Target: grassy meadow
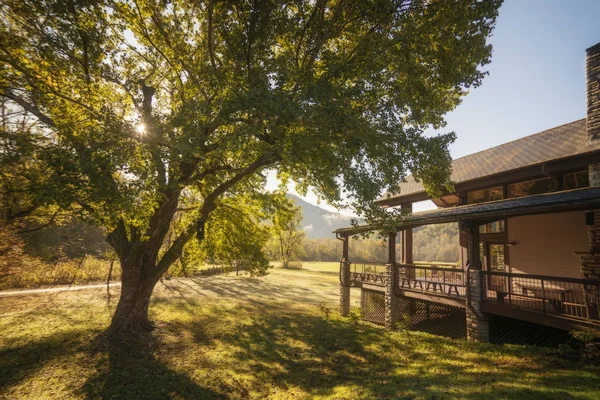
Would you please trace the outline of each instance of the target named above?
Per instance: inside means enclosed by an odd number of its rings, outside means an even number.
[[[301,261],[297,261],[302,264],[301,270],[304,270],[313,272],[332,273],[339,274],[340,262],[323,262]],[[280,267],[281,263],[279,262],[272,262],[271,264],[276,268]]]
[[[600,366],[565,361],[549,354],[548,349],[478,344],[415,332],[389,332],[378,326],[338,317],[338,277],[322,264],[305,263],[303,270],[273,269],[268,276],[261,278],[230,275],[201,278],[176,278],[159,283],[151,307],[151,316],[160,328],[148,336],[144,346],[113,346],[103,336],[118,298],[118,289],[111,289],[111,298],[101,289],[0,298],[0,398],[11,399],[165,399],[490,399],[600,399]],[[353,291],[353,305],[357,305],[359,294]]]
[[[79,259],[67,259],[54,262],[44,262],[39,259],[27,256],[20,262],[18,266],[12,266],[5,275],[0,276],[0,290],[31,289],[58,286],[91,284],[96,283],[103,283],[107,280],[110,268],[110,261],[93,257],[86,257]],[[117,260],[115,260],[111,274],[111,282],[115,282],[120,281],[121,271]]]

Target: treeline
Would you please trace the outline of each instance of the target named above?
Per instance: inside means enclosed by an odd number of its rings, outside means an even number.
[[[115,257],[104,240],[104,232],[98,228],[79,220],[73,219],[67,219],[50,225],[44,229],[21,234],[9,229],[5,226],[0,226],[0,290],[5,290],[19,288],[31,288],[43,286],[82,284],[120,280],[120,269]]]
[[[447,224],[431,225],[413,229],[413,259],[419,261],[458,262],[460,257],[459,236],[457,224]],[[342,255],[342,245],[340,241],[335,239],[311,239],[305,238],[301,243],[296,251],[295,258],[301,261],[339,261]],[[349,247],[350,259],[354,262],[387,262],[387,240],[371,238],[369,239],[352,239]],[[396,246],[399,255],[400,246]]]
[[[339,261],[342,255],[342,245],[340,241],[335,239],[304,239],[299,248],[296,255],[298,260],[305,261],[325,261],[330,262]],[[350,258],[353,262],[387,262],[387,245],[383,240],[369,239],[361,239],[359,240],[351,240],[349,248]]]
[[[53,225],[43,230],[23,236],[24,253],[40,259],[45,262],[52,262],[58,259],[72,259],[88,256],[92,256],[101,259],[106,259],[110,250],[104,239],[105,232],[84,222],[74,219],[63,225]],[[457,224],[451,223],[420,227],[413,230],[413,259],[419,261],[429,261],[458,262],[460,253],[459,242],[459,234]],[[342,245],[340,241],[334,238],[328,238],[310,239],[305,236],[295,250],[293,258],[302,261],[321,261],[326,262],[339,261],[342,254]],[[355,237],[351,239],[349,250],[351,260],[355,262],[387,262],[387,240],[374,238],[364,239]],[[266,249],[267,257],[273,261],[278,260],[276,244],[274,249]],[[399,255],[400,247],[398,243],[397,248]]]
[[[106,281],[110,271],[112,279],[120,279],[120,269],[117,262],[111,267],[116,258],[104,241],[105,232],[85,222],[73,218],[61,223],[52,224],[45,229],[16,236],[0,226],[0,290],[19,287],[30,287],[65,284],[77,284]],[[417,261],[432,261],[455,262],[459,261],[459,247],[458,230],[456,224],[444,224],[415,228],[413,235],[413,258]],[[334,238],[320,239],[310,239],[304,236],[294,250],[291,260],[310,261],[338,262],[342,255],[342,243]],[[350,243],[350,260],[355,263],[366,262],[387,262],[387,241],[383,238],[357,239],[353,238]],[[208,265],[224,263],[198,254],[191,254],[183,259],[191,262],[198,268]],[[271,261],[280,261],[278,240],[272,240],[264,250],[266,257]],[[178,274],[177,268],[183,264],[177,263],[168,273]],[[397,245],[397,259],[400,259],[400,246]]]
[[[460,250],[458,224],[456,223],[429,225],[415,229],[413,236],[413,256],[414,260],[423,261],[458,262],[460,257]]]

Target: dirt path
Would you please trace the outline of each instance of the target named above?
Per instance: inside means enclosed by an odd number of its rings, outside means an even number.
[[[63,292],[66,291],[74,291],[90,289],[105,288],[107,284],[96,284],[94,285],[89,285],[67,286],[47,288],[37,289],[32,289],[9,291],[0,291],[0,298],[5,297],[36,294]],[[121,282],[116,282],[109,285],[111,287],[117,287],[121,286]]]

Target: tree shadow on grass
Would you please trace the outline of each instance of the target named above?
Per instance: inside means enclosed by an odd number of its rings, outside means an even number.
[[[238,281],[236,285],[219,284],[219,285],[206,286],[205,290],[209,291],[220,298],[230,298],[262,306],[272,303],[274,301],[292,301],[296,303],[308,303],[319,304],[325,301],[330,301],[329,297],[322,294],[314,288],[296,286],[280,282],[273,282],[257,279],[245,279]],[[198,284],[199,280],[190,279],[193,283]],[[200,284],[205,283],[200,280]]]
[[[11,348],[0,349],[0,387],[2,394],[9,393],[13,386],[28,384],[30,380],[59,376],[70,381],[66,387],[79,397],[114,399],[219,399],[266,398],[273,395],[282,398],[319,396],[338,399],[377,398],[477,399],[488,398],[552,399],[594,398],[594,390],[600,394],[600,369],[543,356],[539,350],[516,346],[482,345],[417,333],[402,335],[368,324],[353,325],[336,317],[328,319],[315,308],[323,300],[316,291],[311,292],[291,285],[252,282],[225,286],[210,290],[218,301],[207,301],[198,295],[207,293],[210,288],[199,287],[198,292],[181,285],[154,300],[152,305],[162,329],[142,339],[143,347],[107,341],[102,335],[89,344],[99,334],[95,329],[75,330],[65,327],[62,332],[28,341],[7,343]],[[46,373],[45,369],[55,362],[69,369],[69,375]],[[93,374],[83,385],[77,378],[78,368],[85,368],[86,376]],[[54,320],[64,320],[64,311],[56,310]],[[78,323],[76,319],[66,319],[66,324]],[[323,304],[333,306],[332,300]]]
[[[71,330],[45,337],[41,340],[34,342],[27,342],[21,345],[15,346],[8,346],[0,350],[0,393],[4,393],[8,392],[10,387],[17,385],[20,382],[28,379],[37,372],[56,359],[76,352],[71,342],[73,337],[85,333],[80,330]]]
[[[573,364],[556,365],[555,360],[543,357],[522,347],[508,348],[481,345],[414,333],[409,341],[399,340],[399,334],[387,332],[374,326],[362,324],[354,328],[344,321],[325,319],[319,316],[285,312],[282,308],[275,311],[253,316],[250,324],[244,324],[217,338],[220,345],[228,349],[229,364],[221,366],[231,374],[252,375],[256,382],[270,382],[258,388],[258,397],[267,397],[273,389],[284,391],[295,388],[312,396],[330,396],[334,398],[456,398],[477,399],[486,398],[575,399],[578,392],[595,388],[598,384],[598,371],[582,375],[574,379],[573,372],[581,365]],[[188,327],[203,346],[208,344],[210,334],[203,334],[203,321],[197,321]],[[522,356],[536,360],[529,365],[518,360]],[[512,357],[513,361],[506,363],[497,361],[497,357]],[[554,375],[546,375],[547,370],[551,370]]]
[[[119,399],[169,399],[173,398],[182,399],[225,399],[224,395],[207,388],[202,387],[195,382],[187,375],[173,370],[157,359],[153,354],[154,342],[153,335],[149,334],[142,337],[137,341],[119,340],[111,340],[104,336],[99,337],[94,346],[97,350],[108,353],[108,360],[104,359],[100,361],[96,367],[98,373],[84,384],[80,391],[86,398]]]
[[[68,330],[33,341],[0,349],[0,398],[17,398],[10,393],[24,382],[33,382],[40,379],[45,379],[43,375],[37,375],[46,368],[60,368],[72,377],[77,372],[71,361],[77,363],[82,355],[91,356],[99,359],[96,366],[96,373],[80,387],[69,387],[79,396],[96,399],[166,399],[170,398],[185,399],[224,399],[225,395],[200,386],[186,375],[172,370],[154,357],[152,349],[156,347],[152,335],[142,338],[139,344],[111,341],[102,333],[89,330]],[[93,364],[84,367],[93,369]]]

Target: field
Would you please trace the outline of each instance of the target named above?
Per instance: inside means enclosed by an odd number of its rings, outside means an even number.
[[[319,262],[301,261],[302,265],[302,270],[312,271],[313,272],[332,273],[339,274],[340,262]],[[281,263],[279,262],[273,262],[272,265],[276,267],[279,267]]]
[[[489,399],[600,399],[600,366],[569,362],[550,355],[548,349],[478,344],[442,338],[416,332],[389,332],[378,326],[338,317],[338,276],[331,272],[314,272],[329,266],[307,264],[303,270],[275,269],[264,279],[230,275],[188,279],[173,279],[159,284],[151,306],[152,317],[160,328],[148,336],[144,346],[119,347],[109,344],[103,335],[117,300],[118,290],[112,289],[113,296],[108,300],[105,289],[0,298],[0,399],[56,399],[60,398],[151,399],[305,399]]]

